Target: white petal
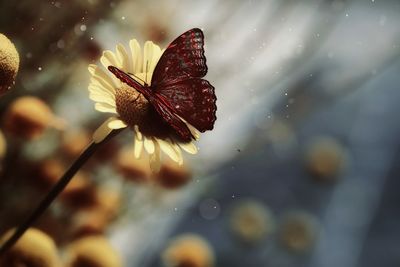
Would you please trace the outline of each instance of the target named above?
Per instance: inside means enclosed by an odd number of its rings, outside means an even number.
[[[144,148],[146,149],[147,153],[151,154],[154,153],[155,145],[152,139],[150,138],[146,138],[145,136],[144,141]]]
[[[112,129],[109,128],[108,125],[109,122],[114,120],[117,118],[113,117],[112,117],[107,120],[94,132],[93,136],[93,140],[95,143],[99,143],[105,139],[108,135],[109,134],[111,133]]]
[[[99,94],[94,92],[90,92],[89,97],[91,99],[96,102],[101,103],[109,104],[110,105],[115,106],[115,100],[108,95],[106,94]]]
[[[135,136],[140,140],[142,141],[143,140],[143,136],[141,132],[139,130],[138,125],[134,125]]]
[[[112,51],[108,50],[104,51],[102,56],[100,59],[101,62],[105,68],[108,68],[108,66],[114,66],[119,68],[121,67],[115,55]]]
[[[170,143],[177,153],[179,157],[179,159],[178,164],[181,165],[183,164],[183,158],[181,148],[175,143],[172,142]]]
[[[162,151],[169,156],[172,160],[176,162],[180,162],[180,158],[179,155],[172,145],[168,142],[160,139],[156,139]]]
[[[132,62],[132,72],[135,73],[142,72],[142,55],[140,46],[136,39],[134,39],[129,42],[130,50],[131,50]]]
[[[88,87],[89,91],[93,90],[94,91],[98,91],[96,92],[107,94],[114,98],[115,98],[115,89],[110,90],[102,85],[96,80],[92,78],[90,83]]]
[[[128,54],[124,46],[120,44],[119,43],[116,47],[117,57],[122,66],[122,69],[127,72],[131,72],[132,71],[130,68],[130,62]]]
[[[144,73],[147,73],[146,78],[146,83],[150,84],[151,78],[149,74],[153,56],[153,42],[147,40],[144,46],[143,65],[143,67],[142,68]]]
[[[96,87],[91,85],[92,88],[89,89],[89,95],[97,96],[101,96],[106,97],[114,101],[115,103],[115,95],[110,94],[105,92],[100,89],[96,88]]]
[[[160,148],[157,142],[156,141],[154,146],[155,148],[154,153],[150,154],[150,167],[153,172],[157,172],[159,171],[161,166],[160,155]]]
[[[112,78],[101,68],[96,65],[92,64],[90,64],[88,68],[89,71],[92,75],[93,76],[104,81],[111,89],[114,89],[116,86],[116,84],[114,83]]]
[[[117,129],[126,128],[127,126],[122,120],[116,119],[112,121],[111,120],[108,124],[108,127],[112,129]]]
[[[96,103],[95,105],[95,109],[98,111],[102,112],[111,113],[117,114],[116,107],[114,106],[108,105],[110,104],[100,103]]]
[[[196,154],[198,150],[197,148],[193,142],[189,142],[191,143],[179,143],[179,145],[182,149],[191,154]]]
[[[140,158],[143,148],[143,141],[136,136],[138,135],[135,135],[134,138],[134,154],[135,158]]]
[[[149,67],[149,72],[153,72],[162,54],[161,51],[160,47],[157,45],[153,44],[153,53],[151,63]]]
[[[193,126],[190,124],[186,122],[186,123],[188,127],[191,132],[191,134],[196,138],[194,139],[199,140],[200,136],[200,132]]]

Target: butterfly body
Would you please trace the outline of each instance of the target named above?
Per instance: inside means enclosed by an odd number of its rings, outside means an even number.
[[[207,80],[203,79],[207,72],[206,59],[204,55],[204,35],[200,29],[194,28],[184,33],[174,40],[166,49],[159,60],[154,70],[150,86],[146,84],[142,85],[131,76],[123,71],[113,66],[107,68],[120,80],[135,89],[143,95],[167,124],[173,128],[182,141],[189,142],[195,138],[188,127],[187,123],[193,126],[201,132],[208,130],[212,130],[216,117],[216,99],[214,88]]]

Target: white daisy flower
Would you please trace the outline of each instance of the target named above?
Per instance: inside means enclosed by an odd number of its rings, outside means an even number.
[[[130,127],[134,132],[134,157],[139,158],[144,150],[150,155],[150,166],[154,171],[158,171],[160,167],[160,163],[161,151],[177,163],[182,164],[183,160],[181,150],[184,150],[191,154],[197,154],[197,148],[193,142],[184,143],[180,142],[175,132],[163,120],[157,113],[145,97],[134,89],[123,83],[106,70],[108,66],[114,66],[129,74],[140,83],[144,85],[143,81],[150,85],[153,71],[163,52],[159,46],[150,41],[145,43],[142,51],[138,42],[134,39],[129,42],[129,50],[119,43],[116,47],[116,53],[108,50],[104,52],[100,60],[104,68],[93,64],[89,65],[89,71],[92,75],[89,86],[89,96],[95,103],[95,108],[97,111],[114,114],[96,130],[93,136],[93,140],[97,143],[102,141],[112,130]],[[193,126],[187,124],[193,135],[198,140],[199,133]]]

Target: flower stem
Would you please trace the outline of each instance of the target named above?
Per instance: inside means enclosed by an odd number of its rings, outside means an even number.
[[[98,143],[92,142],[80,155],[73,163],[60,179],[53,187],[49,193],[45,196],[36,208],[30,215],[26,220],[21,223],[13,234],[1,245],[0,250],[0,257],[11,248],[19,239],[23,235],[27,229],[33,225],[38,218],[42,215],[55,199],[63,190],[78,171],[83,165],[94,153],[100,146],[122,131],[124,129],[119,129],[111,131],[108,135],[104,140]]]

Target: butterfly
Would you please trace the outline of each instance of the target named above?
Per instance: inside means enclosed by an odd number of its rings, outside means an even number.
[[[189,142],[195,138],[191,132],[187,124],[188,123],[201,132],[212,130],[216,119],[216,100],[215,89],[207,80],[203,79],[207,72],[206,58],[204,54],[204,35],[202,31],[196,27],[183,33],[168,45],[157,63],[152,76],[150,85],[146,84],[142,85],[130,75],[114,66],[108,66],[108,70],[124,83],[135,89],[142,94],[161,117],[165,123],[169,125],[183,142]]]

